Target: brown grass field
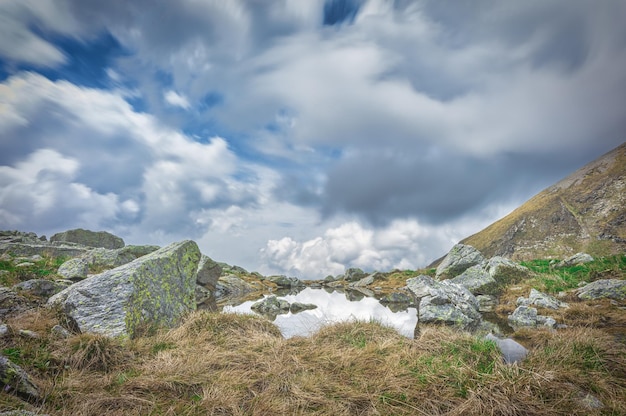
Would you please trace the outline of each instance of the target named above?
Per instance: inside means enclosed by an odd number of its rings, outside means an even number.
[[[468,334],[443,327],[423,327],[419,339],[408,339],[376,322],[339,323],[324,328],[312,337],[284,339],[273,324],[261,317],[198,311],[188,316],[180,327],[127,341],[86,334],[63,339],[51,335],[32,339],[13,334],[0,340],[2,351],[33,375],[46,397],[39,403],[27,403],[7,392],[0,393],[0,410],[20,409],[54,415],[626,415],[626,346],[601,330],[581,327],[554,332],[537,330],[523,334],[534,348],[524,362],[512,365],[504,364],[494,343]],[[53,311],[41,309],[8,322],[10,326],[33,330],[40,334],[50,334],[50,328],[59,321]],[[603,402],[603,408],[591,409],[581,403],[588,393]]]

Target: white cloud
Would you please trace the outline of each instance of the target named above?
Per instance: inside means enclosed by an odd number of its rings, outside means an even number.
[[[118,209],[118,197],[112,193],[102,194],[97,192],[85,185],[75,181],[80,164],[77,160],[67,157],[52,149],[39,149],[22,161],[16,163],[15,167],[0,166],[0,224],[26,229],[57,226],[70,216],[75,226],[87,226],[115,216]]]
[[[263,257],[267,262],[269,267],[284,273],[293,274],[306,279],[319,279],[329,274],[336,275],[342,273],[348,267],[358,267],[368,271],[379,270],[389,270],[395,268],[415,268],[419,265],[423,266],[429,253],[420,252],[420,248],[428,244],[424,237],[429,236],[431,231],[423,228],[414,220],[397,221],[382,229],[367,228],[354,220],[326,230],[323,236],[300,242],[288,237],[277,240],[269,240],[262,252]],[[432,244],[428,251],[433,249]]]
[[[89,227],[109,226],[128,231],[129,227],[163,231],[172,235],[201,235],[203,231],[196,222],[196,215],[203,210],[230,204],[249,204],[259,198],[254,178],[255,166],[236,162],[237,158],[223,138],[214,137],[204,143],[197,142],[177,131],[163,125],[150,115],[135,112],[119,93],[78,87],[63,81],[53,82],[33,73],[22,73],[7,80],[0,88],[3,110],[0,114],[0,124],[3,128],[2,161],[5,175],[26,178],[3,188],[2,208],[4,218],[29,218],[39,215],[66,195],[73,195],[61,207],[74,203],[76,208],[82,206],[92,222]],[[50,227],[75,226],[76,210],[60,211]],[[37,164],[53,159],[57,161],[52,170],[48,167],[40,168]],[[234,176],[248,174],[248,181],[244,183]],[[96,209],[86,202],[90,197],[95,201]],[[43,224],[47,221],[41,216],[38,223]],[[25,203],[32,198],[38,203]]]
[[[172,106],[182,108],[186,110],[190,109],[191,106],[187,98],[183,95],[179,94],[172,90],[168,90],[164,95],[164,98],[167,103]]]

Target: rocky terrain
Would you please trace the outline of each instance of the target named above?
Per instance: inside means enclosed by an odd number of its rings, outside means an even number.
[[[240,369],[216,370],[221,382],[240,384],[252,378],[271,386],[262,373],[249,374],[250,363],[267,359],[266,368],[281,349],[298,358],[290,371],[299,373],[318,352],[326,357],[339,353],[365,373],[395,374],[381,385],[367,387],[376,391],[380,405],[364,405],[370,412],[411,414],[417,403],[429,403],[424,391],[415,396],[395,390],[391,397],[382,390],[397,382],[409,383],[391,357],[381,368],[370,367],[373,358],[346,351],[341,341],[347,339],[349,348],[367,346],[369,334],[380,333],[372,347],[376,350],[394,344],[388,355],[401,354],[400,362],[410,362],[415,356],[396,335],[373,324],[361,335],[354,335],[361,324],[324,329],[306,341],[284,340],[270,322],[281,314],[295,314],[315,309],[318,305],[286,301],[281,295],[311,287],[343,291],[349,298],[375,297],[390,309],[417,308],[415,342],[434,351],[427,362],[458,356],[457,370],[472,371],[473,380],[481,380],[486,364],[474,354],[488,354],[490,372],[506,378],[509,370],[496,364],[537,365],[538,343],[572,341],[557,354],[579,354],[581,344],[606,358],[594,383],[609,383],[616,388],[590,389],[587,374],[580,385],[558,384],[573,396],[556,395],[554,405],[541,397],[552,394],[541,388],[522,397],[506,393],[521,411],[506,414],[553,414],[557,402],[566,403],[569,414],[601,414],[602,409],[618,414],[624,410],[619,398],[626,389],[626,375],[611,369],[624,364],[626,347],[626,258],[623,254],[597,259],[587,253],[577,253],[559,261],[535,260],[521,264],[501,256],[489,256],[468,244],[455,245],[435,269],[367,273],[353,267],[341,275],[310,282],[287,276],[267,276],[215,261],[202,253],[191,239],[164,246],[126,246],[121,238],[108,233],[77,229],[46,238],[20,231],[0,231],[0,374],[0,407],[13,411],[1,414],[177,414],[161,410],[165,405],[187,414],[192,407],[211,414],[234,402],[215,406],[210,392],[191,387],[191,407],[158,384],[161,380],[194,380],[193,366],[177,376],[181,365],[156,374],[152,367],[166,368],[175,356],[154,354],[162,349],[178,351],[178,358],[203,362],[212,369],[223,367],[223,361],[210,361],[221,354],[238,353],[236,361],[247,355]],[[494,390],[493,384],[477,381],[449,391],[439,378],[449,370],[418,361],[410,365],[425,378],[424,372],[436,372],[430,383],[450,397],[428,404],[432,414],[449,414],[445,400],[473,409],[468,414],[494,413],[468,401],[466,388]],[[261,321],[211,312],[224,305],[262,297],[251,309],[264,317]],[[350,372],[329,372],[307,381],[295,381],[291,389],[311,388],[339,376],[338,387],[353,379]],[[86,406],[80,395],[97,395],[96,403],[118,403],[120,398],[114,386],[132,388],[123,394],[138,400],[118,410],[108,405]],[[143,379],[162,395],[151,400],[126,381],[132,378]],[[353,414],[355,403],[344,408],[340,401],[324,401],[328,414]],[[566,360],[563,356],[540,358],[550,372],[577,371],[577,367],[555,368],[553,361]],[[281,399],[271,412],[298,412],[280,392]],[[489,314],[497,316],[525,346],[507,336]],[[430,328],[434,324],[449,341],[436,344]],[[241,380],[224,381],[239,371],[247,371]],[[581,334],[580,328],[597,327],[598,333]],[[218,386],[205,378],[200,384],[214,389]],[[78,380],[86,387],[66,390]],[[455,373],[455,382],[464,383],[462,373]],[[310,375],[323,369],[311,363]],[[91,379],[101,377],[107,388]],[[516,376],[520,383],[530,382],[523,377]],[[209,352],[196,355],[205,348],[214,348]],[[348,394],[358,396],[359,387]],[[456,330],[447,333],[441,326]],[[257,383],[246,387],[255,391]],[[372,383],[369,376],[362,383]],[[238,414],[232,409],[224,414]]]
[[[566,178],[543,191],[518,208],[510,214],[479,232],[463,240],[462,243],[475,247],[487,256],[505,256],[514,260],[527,260],[541,258],[564,258],[579,252],[585,252],[595,256],[603,256],[626,252],[626,142],[617,148],[583,167]]]

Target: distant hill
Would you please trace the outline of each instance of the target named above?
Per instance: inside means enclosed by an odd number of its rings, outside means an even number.
[[[562,258],[578,252],[583,251],[595,256],[601,256],[626,252],[626,142],[615,149],[583,167],[564,179],[533,197],[510,214],[477,233],[463,240],[462,243],[474,246],[486,256],[502,255],[518,261],[536,258]]]

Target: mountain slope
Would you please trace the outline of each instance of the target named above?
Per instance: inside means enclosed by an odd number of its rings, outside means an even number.
[[[617,148],[588,164],[564,179],[533,197],[510,214],[477,233],[463,240],[462,243],[474,246],[486,256],[502,255],[517,260],[525,260],[535,258],[562,258],[582,250],[596,256],[601,256],[626,252],[626,142]]]

